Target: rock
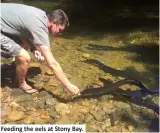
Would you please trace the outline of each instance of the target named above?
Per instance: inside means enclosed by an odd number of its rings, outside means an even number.
[[[54,119],[49,119],[48,123],[51,124],[56,124],[56,120]]]
[[[46,102],[46,100],[52,98],[52,95],[48,93],[50,92],[45,91],[41,91],[38,95],[38,99],[42,102]]]
[[[26,102],[34,100],[33,99],[33,97],[29,94],[25,94],[18,96],[16,102]]]
[[[80,103],[84,106],[88,107],[90,104],[88,100],[82,100],[82,103]]]
[[[10,104],[11,107],[16,108],[20,106],[18,103],[12,102]]]
[[[1,114],[2,116],[6,116],[10,114],[11,112],[11,107],[5,104],[1,104]]]
[[[122,133],[125,132],[130,132],[128,129],[124,128],[122,128],[121,131]]]
[[[112,113],[115,109],[113,103],[109,103],[108,100],[107,101],[101,102],[100,101],[99,105],[103,111],[107,114],[108,114]]]
[[[97,112],[103,110],[99,107],[101,106],[96,106],[94,110]]]
[[[86,114],[85,116],[85,120],[83,120],[87,123],[93,119],[94,117],[90,114]]]
[[[99,127],[97,130],[99,131],[97,132],[103,132],[102,128]]]
[[[4,124],[6,121],[6,116],[1,116],[1,122],[0,120],[1,124]]]
[[[32,117],[31,116],[28,116],[23,120],[23,124],[32,124],[33,122]]]
[[[81,57],[85,57],[83,58],[87,59],[91,56],[89,55],[91,54],[85,53],[81,55],[83,56]]]
[[[134,127],[130,125],[127,127],[129,131],[133,131],[134,129]]]
[[[50,79],[47,83],[48,86],[57,87],[62,83],[57,79],[52,77],[51,79],[50,77]]]
[[[36,124],[45,124],[45,120],[44,122],[40,117],[35,117],[37,118],[33,118],[33,123]]]
[[[81,113],[85,114],[89,112],[89,108],[84,106],[79,106],[78,111]]]
[[[36,103],[36,108],[38,108],[42,109],[47,108],[47,107],[44,102],[45,101],[39,101],[37,102]]]
[[[20,111],[12,111],[7,117],[7,122],[12,122],[20,120],[24,118],[24,112]]]
[[[43,88],[44,84],[44,82],[40,82],[35,84],[34,83],[34,87],[39,90]]]
[[[101,127],[104,131],[106,128],[111,126],[111,119],[109,118],[107,118],[103,123]]]
[[[43,119],[49,119],[50,117],[48,112],[46,111],[42,111],[40,114],[40,118]]]
[[[114,96],[109,94],[108,95],[104,95],[101,97],[101,101],[105,101],[104,102],[108,101],[108,100],[113,98]]]
[[[38,98],[39,96],[40,98],[43,97],[49,97],[50,94],[46,91],[42,91],[38,94]]]
[[[69,74],[65,73],[64,73],[67,78],[70,79],[73,77]]]
[[[97,132],[97,131],[99,127],[98,128],[96,124],[93,125],[89,124],[86,126],[86,132]]]
[[[39,112],[34,112],[36,111],[32,112],[34,111],[30,112],[29,111],[29,116],[33,117],[31,118],[36,118],[40,116]]]
[[[90,102],[91,103],[95,105],[97,105],[98,101],[97,99],[91,99]]]
[[[97,121],[102,121],[105,117],[105,112],[103,111],[96,112],[91,110],[90,112],[94,117]]]
[[[36,104],[35,106],[36,103],[32,101],[25,101],[27,102],[22,102],[20,103],[20,107],[22,107],[26,109],[27,110],[32,110],[30,109],[35,108]]]
[[[57,118],[57,114],[56,111],[53,110],[49,112],[49,114],[52,118],[56,119]]]
[[[5,103],[10,102],[11,98],[10,97],[10,93],[6,92],[1,92],[1,101],[5,102],[7,102]]]
[[[118,121],[114,121],[113,124],[114,126],[118,124],[120,122]]]
[[[66,115],[67,116],[63,116],[58,119],[56,123],[57,124],[71,124],[76,123],[76,120],[74,119],[70,116]]]
[[[56,106],[56,112],[62,116],[63,116],[70,113],[70,110],[68,105],[63,103],[57,103]]]
[[[6,86],[0,90],[3,92],[6,92],[10,94],[12,91],[12,89],[7,86]]]
[[[57,102],[58,101],[54,98],[50,98],[46,100],[46,104],[50,106],[54,106]]]
[[[49,76],[51,76],[55,75],[53,71],[50,69],[48,70],[47,70],[45,74]]]
[[[21,95],[25,93],[24,92],[22,89],[17,88],[13,88],[11,95],[12,97],[16,97]]]

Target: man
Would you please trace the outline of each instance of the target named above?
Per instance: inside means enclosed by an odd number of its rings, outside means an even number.
[[[1,26],[1,46],[0,50],[1,52],[1,56],[6,58],[15,57],[16,67],[16,76],[17,74],[19,88],[23,89],[25,92],[29,93],[33,93],[37,91],[38,90],[34,89],[26,83],[25,78],[28,68],[29,63],[31,59],[30,55],[27,51],[28,48],[34,53],[35,57],[39,60],[46,60],[51,70],[55,73],[58,78],[73,94],[77,94],[80,95],[80,92],[77,86],[71,84],[64,74],[62,69],[59,63],[56,61],[51,52],[48,34],[49,33],[54,36],[59,35],[60,35],[63,30],[70,25],[67,17],[65,13],[61,10],[56,10],[51,13],[48,15],[43,11],[39,9],[34,7],[21,4],[5,3],[1,3],[1,18],[0,22]]]

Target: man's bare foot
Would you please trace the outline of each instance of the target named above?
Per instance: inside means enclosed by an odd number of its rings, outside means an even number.
[[[39,91],[38,90],[34,89],[26,83],[24,84],[19,86],[19,88],[20,88],[27,93],[31,94]]]

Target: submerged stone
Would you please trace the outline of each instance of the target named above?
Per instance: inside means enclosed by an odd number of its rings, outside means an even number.
[[[24,118],[24,112],[20,111],[12,111],[7,117],[7,122],[12,122],[20,120]]]

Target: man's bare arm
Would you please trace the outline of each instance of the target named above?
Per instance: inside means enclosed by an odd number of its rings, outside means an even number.
[[[78,87],[70,83],[69,81],[64,74],[62,69],[60,65],[53,56],[53,54],[51,52],[50,48],[48,46],[40,45],[38,46],[41,53],[42,53],[46,60],[48,64],[48,65],[51,69],[56,75],[59,79],[72,93],[76,94],[80,94]]]

